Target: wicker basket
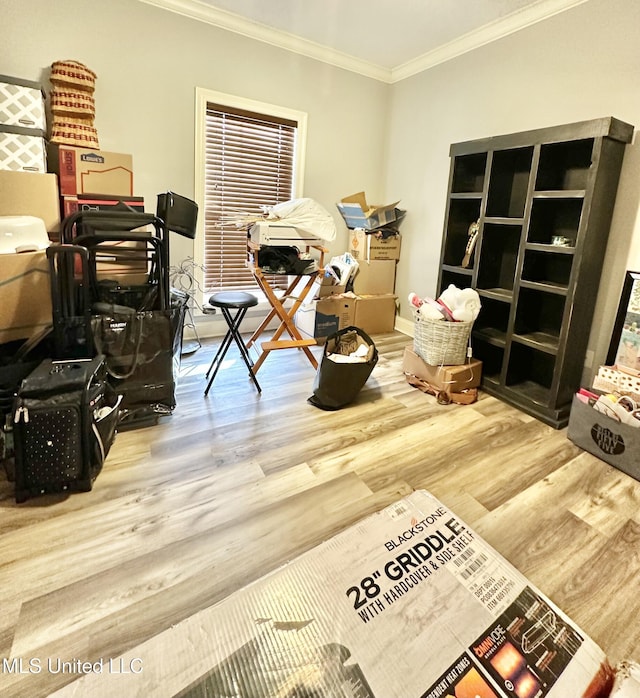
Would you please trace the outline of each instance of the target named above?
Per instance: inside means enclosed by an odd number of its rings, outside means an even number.
[[[451,322],[443,320],[433,320],[424,318],[414,311],[415,328],[414,335],[414,350],[426,363],[433,366],[446,365],[458,365],[465,364],[468,344],[473,322]]]
[[[93,92],[95,90],[96,74],[86,66],[77,61],[71,60],[56,61],[51,65],[50,80],[53,85],[61,85],[72,86],[77,89]]]

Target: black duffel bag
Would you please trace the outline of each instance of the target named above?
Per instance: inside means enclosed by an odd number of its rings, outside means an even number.
[[[365,384],[378,360],[378,352],[372,339],[360,328],[350,326],[329,336],[324,346],[323,355],[316,375],[312,396],[307,400],[311,404],[323,410],[336,410],[352,402]]]

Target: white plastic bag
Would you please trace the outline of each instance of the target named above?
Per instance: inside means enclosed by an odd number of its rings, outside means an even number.
[[[333,241],[338,233],[332,215],[318,203],[310,198],[300,198],[283,202],[272,207],[268,211],[267,220],[278,220],[311,234],[326,241]]]

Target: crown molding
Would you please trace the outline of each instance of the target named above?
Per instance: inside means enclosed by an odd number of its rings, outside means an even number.
[[[391,83],[400,81],[492,42],[507,36],[529,26],[584,3],[589,0],[542,0],[534,5],[524,8],[506,17],[479,28],[399,66],[391,70]]]
[[[198,0],[139,0],[141,2],[174,12],[183,16],[203,22],[295,53],[387,83],[391,82],[391,70],[371,63],[282,31],[276,30],[259,23],[253,22],[240,16],[211,6]]]
[[[319,44],[247,19],[236,14],[219,9],[198,0],[138,0],[144,3],[254,39],[385,83],[392,83],[400,81],[518,31],[526,27],[584,3],[589,0],[541,0],[532,6],[524,8],[504,18],[497,20],[392,69],[382,67]]]

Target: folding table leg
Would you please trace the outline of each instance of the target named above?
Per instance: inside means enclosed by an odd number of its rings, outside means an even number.
[[[257,372],[270,352],[276,349],[295,348],[302,349],[313,367],[317,369],[318,363],[308,346],[316,345],[314,340],[304,340],[295,325],[293,317],[312,287],[315,275],[310,276],[289,310],[284,307],[282,299],[278,298],[269,283],[260,270],[255,270],[254,275],[258,284],[263,291],[272,308],[266,320],[254,334],[250,341],[254,341],[258,335],[262,332],[268,321],[277,316],[280,320],[280,324],[274,333],[270,341],[261,343],[262,352],[253,367],[253,374]],[[287,299],[302,277],[298,275],[289,286],[283,299]],[[286,330],[292,340],[283,340],[279,339]]]

